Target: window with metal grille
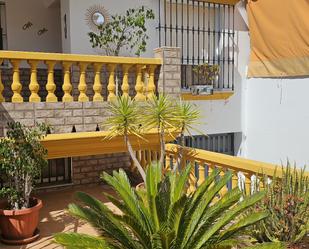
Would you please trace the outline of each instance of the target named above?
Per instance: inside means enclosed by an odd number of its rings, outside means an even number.
[[[37,187],[39,188],[53,186],[58,185],[62,185],[71,183],[72,179],[72,168],[71,170],[72,164],[72,159],[70,158],[59,158],[61,159],[56,159],[48,160],[48,166],[42,169],[41,177],[37,181]]]
[[[39,179],[36,179],[36,187],[38,188],[42,188],[54,186],[58,186],[72,183],[72,159],[70,158],[59,158],[61,159],[56,159],[48,160],[48,166],[42,169],[41,175]],[[0,188],[1,188],[7,185],[7,183],[6,179],[0,176]]]
[[[6,7],[4,2],[0,2],[0,50],[4,50],[8,49],[7,40],[7,31],[6,14]]]
[[[210,3],[202,0],[159,0],[159,24],[158,28],[159,34],[159,46],[175,46],[181,48],[182,56],[182,87],[187,88],[193,85],[203,85],[198,76],[193,73],[193,66],[207,63],[211,65],[219,65],[220,69],[220,74],[214,81],[214,90],[234,90],[234,41],[235,37],[234,20],[234,5]]]
[[[201,135],[191,136],[193,137],[187,136],[185,138],[185,146],[200,149],[216,152],[230,155],[234,155],[234,133],[226,133],[222,134],[214,134],[206,136]],[[179,142],[179,138],[177,142],[178,144]]]

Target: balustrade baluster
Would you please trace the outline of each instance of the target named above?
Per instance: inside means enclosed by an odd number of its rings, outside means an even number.
[[[40,61],[33,60],[29,60],[28,62],[31,67],[31,73],[30,80],[29,89],[31,93],[30,97],[29,98],[29,102],[40,102],[41,100],[40,96],[38,95],[39,89],[40,88],[39,84],[37,80],[37,66],[39,62]]]
[[[5,99],[3,95],[4,87],[2,80],[2,72],[0,68],[0,103],[3,102],[5,102]],[[2,62],[4,61],[0,59],[0,64],[4,63]]]
[[[23,102],[23,97],[21,96],[22,86],[21,82],[20,81],[19,68],[20,60],[11,60],[11,61],[13,68],[13,81],[11,86],[12,92],[13,90],[12,102],[15,103],[19,103]]]
[[[87,95],[87,91],[86,76],[87,63],[79,63],[80,73],[80,78],[79,82],[78,89],[80,93],[78,99],[79,102],[85,102],[89,101],[89,99]]]
[[[199,169],[198,167],[199,173],[198,186],[200,186],[205,180],[205,166],[204,162],[200,162],[198,165]]]
[[[102,89],[101,78],[101,72],[102,64],[96,63],[94,63],[94,69],[95,75],[93,88],[94,92],[93,101],[97,102],[100,101],[104,101],[104,99],[102,95],[101,94]]]
[[[196,187],[197,179],[195,173],[195,162],[194,160],[190,160],[190,163],[189,161],[191,168],[191,170],[189,176],[189,190],[188,188],[189,193],[191,193],[195,191]]]
[[[114,100],[116,97],[115,92],[116,88],[115,81],[115,72],[116,64],[110,64],[108,65],[109,75],[109,79],[107,88],[108,90],[108,96],[107,100],[110,101]]]
[[[136,83],[135,87],[136,93],[135,100],[140,101],[144,101],[146,98],[144,94],[144,85],[142,79],[142,71],[143,65],[137,65],[136,68]]]
[[[150,65],[149,68],[149,79],[147,87],[147,98],[149,99],[154,97],[152,96],[155,96],[156,87],[155,84],[155,73],[156,65]]]
[[[123,80],[121,88],[122,92],[122,96],[127,97],[129,97],[129,70],[131,66],[132,65],[126,64],[125,64],[122,66],[123,70]]]
[[[57,102],[58,100],[55,94],[56,89],[56,85],[54,81],[54,67],[56,63],[55,61],[46,61],[45,64],[47,64],[48,68],[48,76],[47,80],[46,89],[48,93],[46,98],[46,102]]]
[[[72,90],[72,86],[70,78],[70,68],[72,64],[72,62],[63,62],[64,78],[64,80],[62,88],[64,92],[64,95],[62,99],[62,102],[72,102],[73,100],[73,96],[71,94]]]

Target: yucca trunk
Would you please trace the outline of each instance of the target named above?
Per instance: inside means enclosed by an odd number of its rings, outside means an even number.
[[[132,159],[140,174],[145,184],[146,184],[146,175],[144,170],[137,158],[135,154],[131,144],[128,138],[128,137],[127,133],[124,137],[126,146],[127,146],[128,151]]]
[[[160,164],[162,167],[163,169],[165,166],[165,159],[166,155],[165,148],[165,137],[164,139],[165,133],[163,128],[161,128],[159,133],[160,141],[160,154],[161,152],[160,157],[160,161],[159,159]]]

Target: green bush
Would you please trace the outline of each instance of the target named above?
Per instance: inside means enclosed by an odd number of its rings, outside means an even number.
[[[241,242],[240,236],[244,229],[267,217],[267,212],[260,212],[244,215],[245,211],[264,197],[264,193],[260,192],[245,198],[240,202],[241,192],[237,187],[218,199],[218,193],[230,181],[232,174],[228,172],[220,178],[220,171],[216,169],[192,194],[187,194],[188,178],[192,167],[188,166],[181,174],[169,173],[163,176],[161,166],[154,163],[147,168],[146,177],[146,188],[138,191],[132,187],[124,171],[114,172],[112,176],[104,173],[102,178],[116,191],[117,197],[105,194],[110,201],[121,210],[122,214],[115,214],[100,201],[85,193],[79,192],[76,195],[81,204],[70,204],[68,210],[72,215],[88,222],[100,232],[100,238],[87,235],[72,233],[61,233],[55,235],[55,241],[67,248],[86,248],[90,249],[111,248],[144,248],[150,249],[154,248],[179,249],[218,248],[229,248]]]
[[[254,227],[251,231],[251,235],[260,242],[278,241],[285,242],[288,244],[295,244],[301,241],[309,232],[309,178],[305,174],[305,169],[297,170],[296,167],[292,168],[288,162],[287,168],[282,167],[283,176],[281,177],[274,176],[270,184],[264,183],[266,190],[266,196],[261,202],[256,205],[253,211],[266,211],[270,213],[270,216],[266,219],[258,223]]]
[[[8,200],[9,209],[17,209],[28,208],[30,205],[30,196],[35,184],[35,179],[40,176],[42,167],[46,166],[47,162],[46,158],[47,152],[40,142],[40,141],[45,135],[48,129],[47,125],[41,124],[33,128],[29,128],[18,122],[13,122],[8,124],[7,137],[0,139],[0,168],[1,176],[6,180],[6,184],[0,190],[0,196],[4,197]]]

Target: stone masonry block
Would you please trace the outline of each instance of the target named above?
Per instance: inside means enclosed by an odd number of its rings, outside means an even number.
[[[65,124],[69,124],[74,125],[81,124],[83,121],[83,117],[66,117],[65,120]]]
[[[73,112],[71,111],[73,110],[68,110],[64,109],[66,110],[55,110],[54,113],[54,117],[71,117]]]
[[[68,102],[66,103],[65,104],[65,109],[81,109],[83,105],[83,103],[81,102]]]
[[[29,103],[24,102],[26,103],[15,103],[15,110],[33,110],[34,108],[34,104],[32,103],[27,102]]]
[[[64,119],[65,118],[46,118],[45,120],[47,124],[52,125],[63,125],[65,124]]]
[[[37,118],[41,118],[54,117],[54,110],[37,110],[35,113],[35,115]]]

